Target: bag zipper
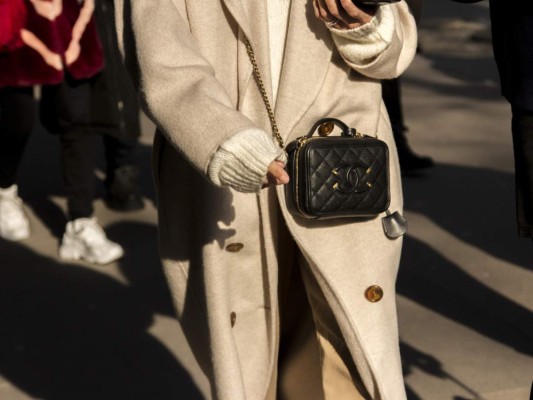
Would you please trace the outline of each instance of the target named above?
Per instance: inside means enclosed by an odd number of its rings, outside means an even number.
[[[302,214],[308,217],[312,218],[316,218],[303,211],[299,199],[300,199],[299,192],[299,164],[298,159],[299,161],[299,155],[300,151],[307,141],[315,139],[314,138],[310,138],[303,136],[297,139],[297,145],[296,152],[294,157],[295,165],[295,202],[298,209]]]

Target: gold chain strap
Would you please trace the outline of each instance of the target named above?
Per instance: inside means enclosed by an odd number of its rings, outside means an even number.
[[[253,75],[259,89],[269,117],[272,131],[272,134],[277,141],[281,148],[284,149],[284,143],[277,126],[272,108],[263,82],[255,56],[253,49],[249,40],[245,36],[245,43],[247,48],[247,52],[253,67]]]

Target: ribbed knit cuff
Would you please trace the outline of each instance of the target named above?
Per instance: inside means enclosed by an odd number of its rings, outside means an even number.
[[[370,22],[354,29],[346,30],[337,29],[333,27],[329,27],[338,49],[346,59],[355,64],[360,64],[366,60],[373,59],[383,52],[391,43],[393,38],[395,27],[394,16],[389,4],[379,7],[376,13]]]
[[[224,142],[222,144],[211,159],[208,169],[208,175],[212,182],[219,186],[228,186],[240,192],[251,193],[258,192],[261,188],[265,179],[269,165],[275,160],[280,160],[286,163],[286,154],[284,150],[280,148],[273,138],[263,131],[259,129],[250,129],[237,133]]]

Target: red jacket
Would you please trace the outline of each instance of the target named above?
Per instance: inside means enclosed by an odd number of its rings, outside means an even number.
[[[3,29],[0,29],[0,53],[13,50],[22,46],[23,43],[19,33],[24,26],[26,21],[26,9],[23,0],[0,0],[0,25]]]
[[[63,80],[66,72],[75,79],[90,78],[103,68],[103,53],[97,34],[93,18],[94,0],[85,0],[80,2],[76,0],[0,0],[0,70],[0,86],[28,86],[36,84],[57,84]]]

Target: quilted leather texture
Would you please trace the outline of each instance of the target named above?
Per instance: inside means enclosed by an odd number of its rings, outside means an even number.
[[[299,151],[289,153],[289,170],[292,175],[292,194],[301,211],[309,218],[364,217],[376,215],[386,210],[390,203],[388,149],[385,143],[375,138],[368,138],[329,137],[327,138],[314,138],[306,142]]]

